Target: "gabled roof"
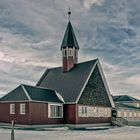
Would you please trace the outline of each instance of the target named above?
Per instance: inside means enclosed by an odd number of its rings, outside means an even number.
[[[116,102],[115,105],[117,108],[122,108],[135,109],[140,109],[139,107],[132,106],[121,103]]]
[[[13,90],[1,98],[0,101],[16,101],[20,100],[24,101],[25,100],[29,100],[27,95],[22,87],[23,86],[19,86]]]
[[[129,102],[140,102],[140,100],[127,95],[121,95],[117,96],[113,96],[113,100],[116,102],[120,102],[124,101]]]
[[[80,63],[75,65],[73,69],[66,73],[63,72],[62,67],[53,68],[51,69],[47,69],[46,71],[37,84],[37,86],[42,87],[54,89],[59,93],[60,93],[63,98],[64,98],[65,102],[76,102],[77,99],[90,73],[92,69],[95,65],[97,61],[97,59],[89,61]]]
[[[74,48],[79,49],[79,47],[75,34],[72,26],[70,21],[69,20],[67,27],[63,40],[61,47],[61,50],[64,46],[64,48],[67,47],[76,47]]]
[[[29,101],[37,101],[52,102],[62,103],[63,102],[63,98],[55,91],[50,89],[41,88],[27,85],[21,85],[15,89],[3,97],[2,97],[0,101],[26,101],[24,100]]]
[[[76,64],[73,69],[66,73],[63,72],[62,67],[59,67],[46,70],[46,71],[41,78],[37,84],[37,86],[41,87],[50,88],[55,90],[59,93],[60,93],[66,103],[77,103],[88,81],[96,65],[98,65],[99,68],[99,60],[97,59],[94,60],[88,61]],[[107,88],[107,92],[112,105],[113,107],[114,105],[113,100],[110,94],[108,89]],[[106,83],[104,83],[105,85],[106,87]],[[101,75],[103,75],[102,73]],[[103,79],[105,79],[104,77]]]

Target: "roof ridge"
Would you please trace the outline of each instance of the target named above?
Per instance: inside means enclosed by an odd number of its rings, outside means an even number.
[[[21,88],[22,88],[26,95],[30,102],[32,100],[26,88],[23,84],[21,84]]]
[[[27,86],[40,89],[48,90],[55,91],[54,89],[48,88],[37,86],[30,85],[24,84],[21,85],[26,86]]]
[[[86,63],[99,60],[99,58],[95,58],[97,59],[93,59],[85,61],[80,62],[76,64],[76,65],[84,63]],[[58,68],[62,68],[62,66],[60,66],[56,67],[49,68],[45,71]]]
[[[140,100],[138,99],[137,99],[128,95],[128,97],[132,99],[133,101]]]
[[[136,109],[140,109],[140,107],[137,107],[125,104],[121,102],[117,102],[114,104],[118,104],[123,105],[126,107],[135,108]]]

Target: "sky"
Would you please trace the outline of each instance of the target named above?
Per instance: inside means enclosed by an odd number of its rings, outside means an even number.
[[[60,48],[68,21],[68,17],[67,13],[70,6],[71,8],[71,21],[80,47],[79,54],[79,62],[85,61],[97,58],[99,58],[101,64],[110,90],[112,95],[122,95],[126,94],[140,99],[140,13],[140,0],[74,0],[76,1],[68,0],[0,0],[0,96],[6,94],[22,83],[24,84],[35,85],[47,68],[61,66],[62,61]]]

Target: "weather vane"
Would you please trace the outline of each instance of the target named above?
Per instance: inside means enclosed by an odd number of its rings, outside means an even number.
[[[70,22],[70,17],[71,13],[70,6],[69,8],[68,14],[69,16],[69,20]]]

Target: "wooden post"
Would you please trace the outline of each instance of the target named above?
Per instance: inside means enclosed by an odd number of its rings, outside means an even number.
[[[11,136],[11,140],[15,140],[14,131],[14,127],[15,123],[13,119],[12,121],[12,125]]]

